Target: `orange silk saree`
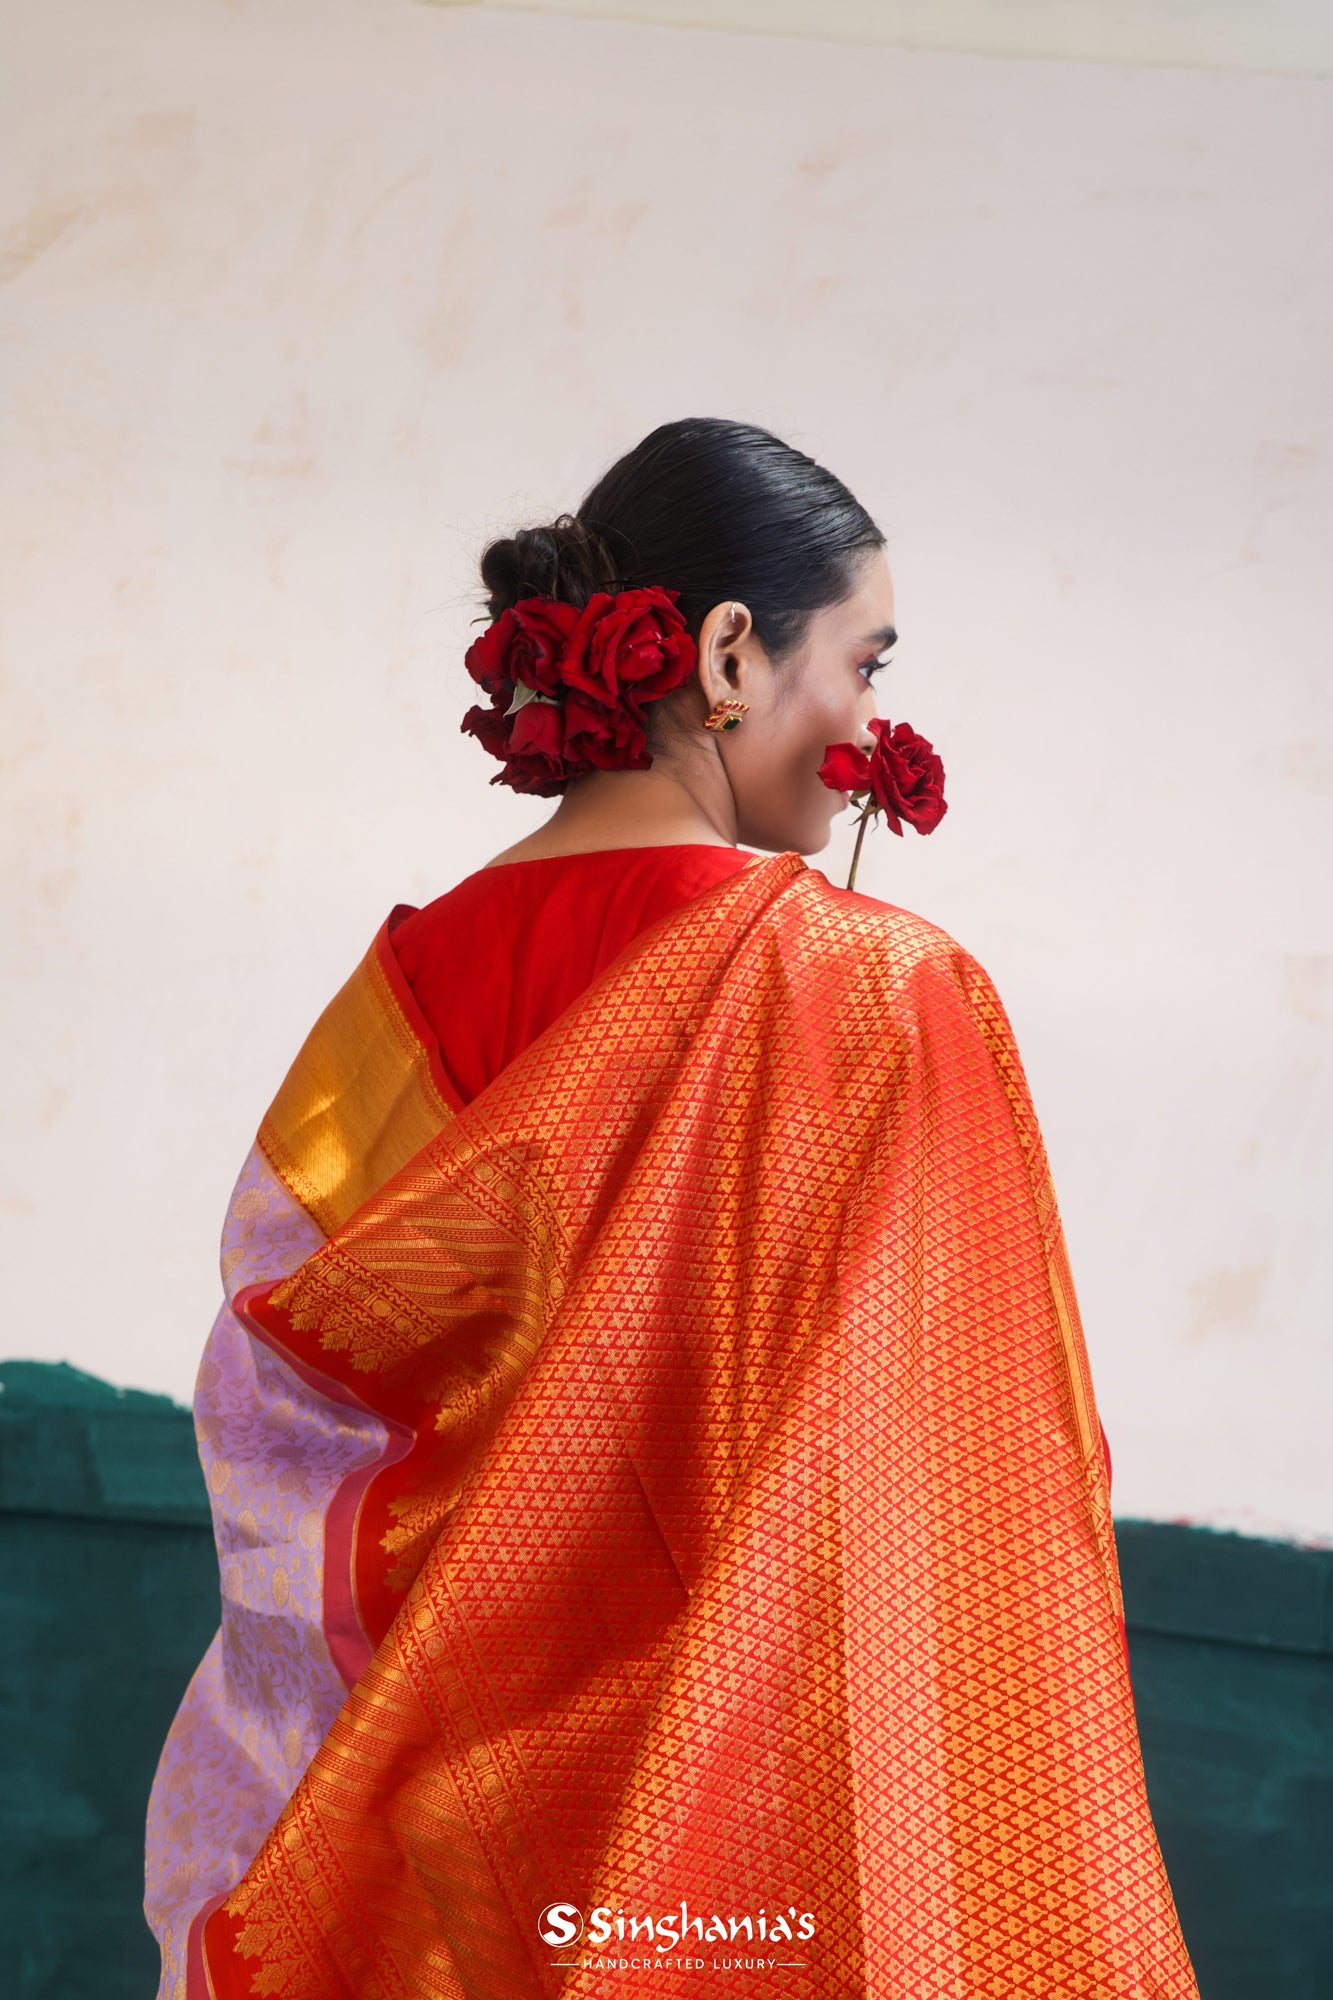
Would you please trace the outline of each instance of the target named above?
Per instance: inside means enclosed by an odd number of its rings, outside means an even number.
[[[790,851],[752,863],[646,931],[468,1105],[452,1101],[430,1035],[394,965],[389,926],[316,1027],[278,1095],[232,1203],[226,1314],[202,1373],[235,1415],[201,1422],[201,1448],[218,1517],[224,1624],[164,1751],[150,1809],[149,1898],[171,2000],[504,2000],[761,1989],[787,1999],[1198,2000],[1146,1799],[1126,1652],[1103,1440],[1043,1148],[1007,1020],[985,973],[947,936],[916,917],[837,888]]]

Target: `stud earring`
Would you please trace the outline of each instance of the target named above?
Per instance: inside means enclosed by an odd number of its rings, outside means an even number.
[[[743,716],[748,710],[749,704],[735,698],[725,698],[714,705],[704,722],[704,727],[716,731],[728,731],[738,726]]]

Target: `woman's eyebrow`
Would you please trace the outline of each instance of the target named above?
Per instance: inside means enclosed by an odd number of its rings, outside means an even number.
[[[891,624],[867,635],[861,643],[876,645],[881,651],[897,643],[898,635],[896,629]]]

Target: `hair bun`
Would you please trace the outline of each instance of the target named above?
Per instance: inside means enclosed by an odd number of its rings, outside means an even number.
[[[488,544],[481,557],[480,568],[492,621],[525,597],[542,597],[563,601],[581,609],[595,592],[617,588],[616,566],[602,538],[575,515],[565,513],[546,526],[527,529]]]

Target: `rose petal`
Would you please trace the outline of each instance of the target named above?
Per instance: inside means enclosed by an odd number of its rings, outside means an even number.
[[[871,763],[864,751],[848,741],[826,746],[825,755],[817,773],[824,784],[833,789],[855,792],[866,789],[870,783]]]

